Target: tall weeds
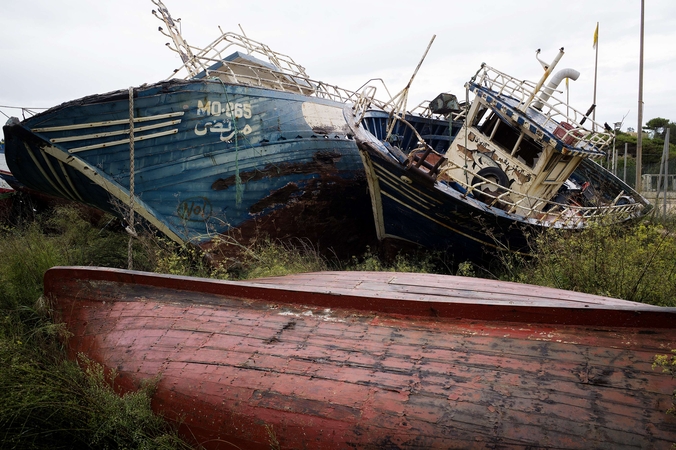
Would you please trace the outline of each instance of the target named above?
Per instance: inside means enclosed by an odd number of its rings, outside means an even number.
[[[94,225],[73,208],[57,208],[53,214],[14,226],[0,225],[0,448],[136,448],[151,449],[188,448],[149,408],[154,386],[149,385],[137,392],[120,397],[111,386],[115,380],[105,376],[103,369],[85,358],[68,362],[61,344],[67,332],[61,325],[51,323],[49,306],[41,296],[43,272],[56,265],[97,265],[111,267],[126,267],[128,235],[122,231],[118,221],[108,217]],[[596,227],[573,233],[552,230],[539,236],[534,244],[538,251],[532,260],[503,255],[498,269],[493,265],[490,270],[504,279],[556,287],[666,306],[676,306],[676,229],[673,222],[645,222],[626,226]],[[241,279],[325,270],[353,270],[455,273],[468,276],[490,273],[468,263],[461,263],[456,270],[442,255],[426,252],[383,258],[378,252],[370,250],[347,261],[320,254],[309,242],[301,240],[277,241],[261,238],[249,247],[240,246],[237,257],[219,258],[206,254],[194,246],[175,244],[145,232],[134,243],[134,268],[180,275]]]
[[[507,257],[502,269],[509,268],[504,277],[515,281],[595,294],[663,306],[676,306],[676,229],[673,222],[657,221],[644,221],[633,225],[594,226],[581,231],[569,232],[550,230],[536,238],[537,253],[532,261],[517,260],[513,257]]]
[[[110,377],[105,378],[101,367],[83,358],[76,362],[67,360],[61,343],[67,332],[61,325],[52,323],[48,305],[42,297],[42,278],[45,271],[55,265],[97,265],[119,266],[126,261],[126,235],[111,230],[103,224],[94,227],[73,208],[59,208],[51,215],[14,227],[0,226],[0,395],[0,448],[35,449],[85,448],[172,449],[189,448],[161,417],[153,415],[150,405],[152,386],[148,386],[135,393],[119,396],[112,387]]]

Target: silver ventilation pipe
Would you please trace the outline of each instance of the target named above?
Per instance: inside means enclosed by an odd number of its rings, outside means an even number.
[[[537,101],[533,103],[532,107],[538,110],[542,109],[543,104],[547,102],[560,83],[566,78],[570,78],[574,81],[579,78],[580,74],[577,70],[571,68],[567,68],[559,71],[555,74],[549,82],[542,90]]]

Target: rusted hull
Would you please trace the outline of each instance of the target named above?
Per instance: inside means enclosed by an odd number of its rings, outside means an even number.
[[[150,224],[175,241],[209,245],[224,235],[234,238],[255,233],[276,238],[292,237],[309,239],[313,245],[325,246],[318,238],[336,231],[325,218],[330,218],[348,228],[373,230],[367,183],[358,150],[346,124],[345,103],[306,95],[200,79],[164,81],[135,88],[131,99],[127,89],[70,101],[22,121],[11,119],[5,127],[7,164],[18,181],[36,191],[86,204],[117,215],[127,216],[133,180],[134,206],[140,220]],[[133,121],[137,122],[132,165],[129,129]],[[366,244],[360,243],[352,251],[362,252]],[[348,242],[344,235],[339,245],[347,248]],[[130,104],[135,109],[132,118],[129,112]]]
[[[203,280],[106,269],[54,268],[45,275],[45,293],[53,299],[57,313],[73,334],[67,345],[72,356],[80,352],[118,372],[120,385],[125,391],[159,375],[153,408],[179,423],[186,434],[208,448],[270,448],[275,441],[282,448],[666,448],[676,440],[676,418],[666,414],[675,385],[671,377],[651,368],[653,357],[676,347],[676,309],[655,307],[545,288],[456,277],[392,273],[322,273],[240,282]]]

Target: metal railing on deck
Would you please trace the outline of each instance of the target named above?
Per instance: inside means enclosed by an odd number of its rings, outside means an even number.
[[[358,102],[361,96],[353,91],[310,78],[305,71],[304,67],[298,64],[290,57],[274,51],[264,44],[235,33],[226,32],[205,48],[187,46],[192,52],[184,57],[184,64],[168,78],[180,77],[187,79],[194,78],[196,69],[201,69],[207,78],[224,76],[228,82],[314,96],[343,103]],[[224,59],[240,50],[245,54],[260,60],[263,64],[252,61],[229,61]],[[387,101],[374,99],[375,88],[373,88],[368,105],[383,108]]]
[[[533,119],[543,118],[543,122],[535,121],[541,126],[551,132],[557,131],[557,135],[563,142],[574,143],[574,147],[583,148],[587,146],[600,150],[612,144],[613,133],[606,131],[604,126],[595,122],[585,114],[570,106],[564,101],[553,95],[556,91],[546,88],[547,93],[533,96],[536,84],[530,81],[517,79],[487,65],[483,65],[476,80],[475,84],[500,95],[507,96],[515,101],[514,107],[522,107],[529,98],[533,97],[533,101],[527,107],[537,106],[537,110],[541,112],[542,116],[526,113]],[[564,128],[559,125],[563,123],[567,124]]]
[[[594,207],[590,207],[566,204],[526,195],[504,187],[471,171],[467,171],[473,180],[476,176],[482,182],[471,184],[452,176],[452,181],[458,184],[466,191],[464,195],[470,195],[484,199],[484,203],[491,207],[498,208],[510,214],[514,214],[531,220],[540,225],[557,226],[567,228],[576,228],[585,226],[588,222],[607,218],[612,222],[620,222],[637,216],[644,207],[641,203],[617,204],[622,197],[624,193],[620,193],[611,203]],[[457,169],[468,170],[449,160],[443,171]],[[495,194],[482,191],[481,188],[489,186]]]
[[[221,32],[220,36],[210,44],[202,48],[189,45],[182,37],[179,25],[180,19],[174,20],[161,0],[151,0],[159,9],[151,11],[168,29],[160,27],[159,31],[173,41],[173,45],[167,44],[168,48],[179,55],[184,64],[167,78],[181,77],[187,79],[194,78],[203,72],[206,77],[216,77],[231,83],[262,87],[314,96],[343,103],[362,101],[361,109],[372,106],[390,112],[388,106],[393,99],[386,86],[387,99],[383,100],[374,99],[375,88],[370,92],[368,103],[364,103],[360,95],[353,91],[312,79],[307,74],[304,67],[296,63],[291,57],[274,51],[265,44],[233,32]],[[425,104],[417,106],[414,113],[426,117],[436,117]],[[247,61],[247,57],[241,58],[246,62],[230,61],[225,59],[239,51],[256,59]]]

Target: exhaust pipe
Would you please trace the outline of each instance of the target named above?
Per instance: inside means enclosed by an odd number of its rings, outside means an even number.
[[[542,109],[544,103],[546,103],[558,86],[565,78],[569,78],[574,81],[579,78],[580,74],[577,70],[571,68],[567,68],[559,71],[554,75],[546,86],[542,90],[537,101],[533,103],[532,107],[538,110]]]

